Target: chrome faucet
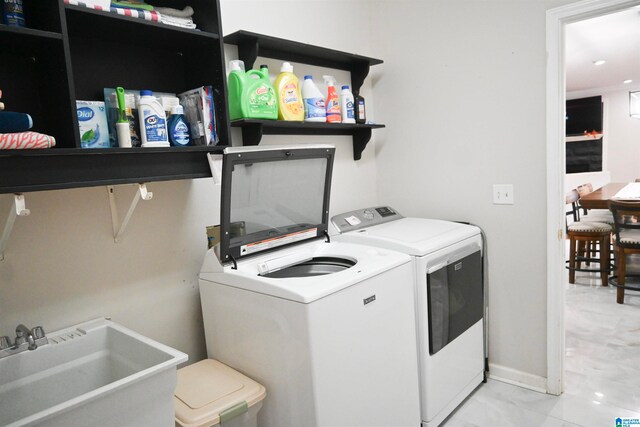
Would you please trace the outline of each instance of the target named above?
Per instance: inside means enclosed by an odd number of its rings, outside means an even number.
[[[19,324],[16,329],[16,337],[14,345],[14,349],[17,349],[21,344],[28,343],[27,349],[30,351],[37,349],[38,345],[36,343],[33,335],[30,329],[23,324]]]
[[[25,325],[21,324],[16,327],[16,337],[13,345],[11,345],[11,339],[7,336],[0,337],[0,358],[6,357],[15,354],[28,350],[32,351],[35,350],[42,345],[48,344],[48,340],[45,335],[44,329],[40,326],[37,326],[30,330]]]

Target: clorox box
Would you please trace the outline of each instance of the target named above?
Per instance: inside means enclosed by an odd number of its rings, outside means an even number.
[[[81,145],[82,148],[110,148],[108,126],[106,114],[105,103],[101,101],[85,101],[77,100],[77,113]]]

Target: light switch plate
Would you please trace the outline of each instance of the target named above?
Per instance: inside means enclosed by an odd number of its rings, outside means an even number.
[[[493,204],[506,204],[510,205],[514,204],[513,184],[493,184]]]

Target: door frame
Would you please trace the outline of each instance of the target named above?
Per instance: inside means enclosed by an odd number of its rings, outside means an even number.
[[[640,4],[640,0],[585,0],[549,10],[546,17],[547,49],[546,91],[547,131],[546,140],[547,172],[547,392],[558,396],[563,390],[563,372],[565,341],[564,319],[565,247],[564,177],[565,173],[564,113],[566,98],[565,69],[565,26],[570,23],[579,21],[626,9]]]

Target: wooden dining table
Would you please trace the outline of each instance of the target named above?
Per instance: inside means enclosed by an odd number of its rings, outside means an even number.
[[[616,195],[618,191],[625,187],[628,183],[609,183],[587,195],[580,198],[580,205],[586,209],[609,209],[609,200]]]

